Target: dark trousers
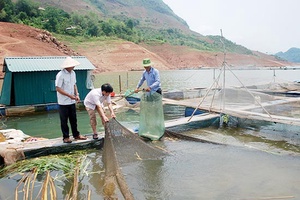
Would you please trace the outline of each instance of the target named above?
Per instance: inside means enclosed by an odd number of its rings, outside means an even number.
[[[160,87],[156,92],[160,94],[162,94],[162,91]]]
[[[80,133],[79,132],[77,129],[77,123],[76,108],[75,104],[70,104],[72,105],[59,105],[59,111],[61,127],[61,130],[63,134],[63,138],[69,138],[69,131],[68,120],[69,120],[71,127],[73,137],[75,137],[79,136]]]

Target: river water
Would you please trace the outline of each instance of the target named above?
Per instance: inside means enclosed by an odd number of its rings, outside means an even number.
[[[169,154],[163,160],[139,161],[121,166],[129,187],[135,198],[140,200],[145,199],[192,199],[272,199],[285,198],[300,199],[300,146],[284,141],[272,140],[261,135],[259,130],[235,128],[219,128],[210,127],[199,129],[188,129],[185,133],[225,144],[219,145],[176,140],[166,138],[156,143],[166,149]],[[27,116],[2,118],[2,128],[12,128],[19,129],[29,135],[50,138],[61,137],[58,114],[55,110],[47,113],[41,113]],[[161,71],[162,91],[175,91],[190,88],[204,88],[210,86],[219,73],[219,69],[214,70],[187,70]],[[235,70],[226,72],[226,86],[235,85],[250,85],[275,81],[294,81],[300,79],[300,70]],[[122,93],[127,89],[134,89],[142,72],[102,73],[95,76],[95,88],[108,81],[112,84],[116,93]],[[86,194],[88,189],[92,190],[92,199],[103,199],[102,190],[103,182],[101,173],[95,173],[82,177],[81,184],[80,199],[86,199]],[[138,126],[139,120],[139,110],[129,108],[117,111],[117,120],[131,129]],[[19,176],[0,178],[0,199],[13,199],[13,192],[19,180]],[[88,157],[90,164],[88,168],[92,171],[103,171],[102,150],[93,149],[88,151]],[[78,114],[78,127],[82,134],[91,133],[88,116],[85,110],[80,110]],[[66,181],[58,184],[58,193],[59,199],[63,199],[65,193],[63,189],[70,188],[70,183]],[[165,120],[178,117],[183,114],[178,112],[181,110],[177,108],[172,112],[165,114]],[[171,106],[165,105],[164,110],[173,111]],[[99,124],[98,131],[104,131],[103,127]]]

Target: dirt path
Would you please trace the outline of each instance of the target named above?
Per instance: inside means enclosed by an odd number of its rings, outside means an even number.
[[[18,38],[13,38],[11,34],[8,38],[8,36],[2,36],[0,40],[0,55],[4,57],[7,57],[11,55],[11,48],[14,48],[16,46],[20,45],[20,44],[25,42],[24,40],[16,39]]]

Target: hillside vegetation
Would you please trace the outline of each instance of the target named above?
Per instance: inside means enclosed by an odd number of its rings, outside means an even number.
[[[264,66],[284,66],[289,64],[272,56],[252,51],[220,36],[204,36],[190,30],[186,22],[175,14],[162,0],[63,0],[1,0],[0,5],[0,21],[26,25],[38,28],[33,31],[22,26],[27,35],[44,43],[40,48],[48,48],[45,42],[59,50],[58,55],[62,53],[69,55],[83,55],[93,62],[99,72],[105,71],[132,70],[140,69],[140,63],[143,58],[148,57],[152,58],[160,69],[179,69],[206,67],[215,67],[221,65],[224,60],[223,49],[225,44],[227,61],[233,66],[259,67]],[[36,52],[23,49],[18,44],[18,51],[13,51],[16,46],[12,39],[13,49],[9,47],[8,39],[5,39],[6,44],[4,48],[5,55],[47,55],[47,50]],[[12,37],[21,41],[27,39],[20,29],[15,28],[10,31],[11,24],[3,24],[3,30],[8,30],[6,37]],[[38,34],[33,37],[33,33]]]
[[[197,33],[190,31],[186,22],[175,14],[162,0],[150,0],[146,1],[136,0],[116,0],[112,1],[96,0],[82,1],[82,5],[85,9],[72,10],[69,6],[74,3],[65,1],[22,0],[18,0],[14,3],[10,0],[5,0],[1,11],[0,20],[7,22],[20,23],[46,30],[53,33],[75,36],[84,36],[88,39],[95,37],[101,38],[106,37],[110,38],[115,37],[136,43],[146,42],[151,42],[168,43],[174,45],[187,46],[204,51],[222,51],[223,46],[220,40],[221,36],[211,36],[205,37]],[[244,54],[252,54],[252,52],[244,47],[222,38],[227,51]]]

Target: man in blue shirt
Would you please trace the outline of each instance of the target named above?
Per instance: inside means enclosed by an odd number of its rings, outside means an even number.
[[[152,67],[152,64],[150,59],[148,58],[143,60],[143,65],[145,69],[139,82],[136,89],[135,88],[135,93],[139,92],[139,89],[146,80],[147,86],[147,88],[145,88],[145,91],[153,93],[154,92],[158,92],[156,93],[162,94],[160,78],[159,71],[156,69]]]

